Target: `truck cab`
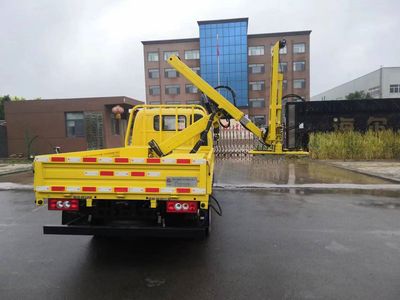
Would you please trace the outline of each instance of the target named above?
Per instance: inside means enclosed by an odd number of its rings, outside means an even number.
[[[148,155],[149,142],[153,140],[158,144],[169,139],[173,140],[177,133],[183,130],[204,117],[208,114],[203,107],[198,105],[141,105],[133,108],[129,122],[127,134],[128,140],[125,141],[127,151],[134,151],[137,153],[143,152],[143,155]],[[181,145],[173,150],[172,153],[188,153],[194,146],[200,137],[198,135],[193,138],[186,141]],[[207,137],[207,144],[198,151],[202,153],[212,151],[213,139],[210,131]]]

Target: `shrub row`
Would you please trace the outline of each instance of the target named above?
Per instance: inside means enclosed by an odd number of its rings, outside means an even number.
[[[362,160],[385,159],[400,159],[400,133],[389,130],[384,131],[370,131],[363,133],[351,131],[341,132],[317,133],[310,134],[309,147],[311,158],[322,159],[343,159]]]

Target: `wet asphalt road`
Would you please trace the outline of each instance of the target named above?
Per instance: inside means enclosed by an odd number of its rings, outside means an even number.
[[[215,193],[223,206],[224,214],[222,218],[214,215],[212,235],[206,240],[119,239],[99,240],[83,236],[42,236],[42,224],[60,224],[59,213],[47,211],[45,207],[35,209],[33,193],[28,191],[0,191],[0,299],[400,299],[400,201],[397,193],[365,193],[337,192],[315,193],[298,189],[290,191],[230,191],[220,190]]]

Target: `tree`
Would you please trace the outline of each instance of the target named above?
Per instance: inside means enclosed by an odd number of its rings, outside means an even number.
[[[356,91],[345,96],[345,99],[348,100],[356,100],[369,99],[373,99],[373,97],[369,94],[371,93],[365,93],[365,92],[361,90],[362,91]]]
[[[21,97],[5,95],[6,96],[0,96],[0,120],[4,120],[5,119],[4,110],[4,103],[8,101],[21,101],[26,99],[22,97]]]

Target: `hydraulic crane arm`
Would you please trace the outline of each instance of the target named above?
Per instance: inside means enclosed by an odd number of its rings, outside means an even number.
[[[252,121],[245,116],[245,114],[236,107],[228,100],[224,97],[215,89],[180,60],[177,56],[174,55],[168,58],[168,63],[178,71],[182,75],[194,85],[215,103],[218,108],[224,111],[228,114],[233,118],[241,123],[244,127],[250,131],[256,136],[263,142],[265,141],[264,133],[261,129],[256,126]]]
[[[150,148],[159,156],[164,156],[194,137],[200,134],[200,140],[193,150],[195,152],[201,144],[206,138],[206,134],[210,128],[210,124],[218,124],[218,120],[222,118],[227,114],[242,124],[247,129],[255,135],[261,142],[265,144],[266,134],[249,119],[245,115],[245,114],[236,107],[228,100],[224,97],[215,89],[180,60],[177,56],[174,55],[168,58],[168,63],[201,91],[216,104],[217,110],[215,113],[211,113],[204,118],[199,120],[170,138],[158,144],[154,140],[149,143]]]

